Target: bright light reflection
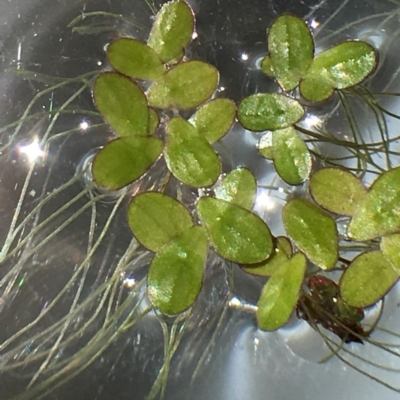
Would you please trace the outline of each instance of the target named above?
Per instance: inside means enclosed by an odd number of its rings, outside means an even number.
[[[133,278],[125,278],[123,282],[124,286],[130,289],[131,289],[135,286],[136,282],[137,281]]]
[[[241,58],[243,61],[247,61],[249,59],[249,55],[245,53],[243,53],[241,54]]]
[[[192,35],[192,40],[195,40],[198,36],[197,32],[194,32]]]
[[[310,25],[312,29],[316,29],[320,24],[321,23],[317,22],[314,18],[310,23]]]
[[[264,191],[265,192],[261,192],[257,197],[256,203],[256,208],[260,209],[264,209],[269,211],[274,209],[276,206],[276,204],[274,200]]]
[[[83,130],[87,130],[89,127],[89,123],[86,121],[84,121],[80,124],[80,128]]]
[[[40,147],[39,141],[39,137],[34,137],[33,142],[27,145],[21,146],[18,147],[18,149],[19,153],[26,156],[29,162],[30,163],[34,163],[39,158],[40,158],[44,157],[45,153]]]
[[[305,118],[304,123],[305,124],[307,128],[311,128],[316,126],[320,124],[321,123],[321,119],[318,117],[314,115],[310,115]]]

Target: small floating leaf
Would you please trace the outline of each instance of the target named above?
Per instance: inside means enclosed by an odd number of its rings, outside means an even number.
[[[287,14],[281,16],[275,20],[268,33],[268,48],[273,72],[279,84],[285,92],[291,90],[297,87],[302,77],[306,74],[312,63],[314,52],[314,42],[310,30],[304,21],[297,17],[292,15]]]
[[[203,227],[197,226],[193,226],[164,246],[155,256],[150,266],[147,283],[149,297],[152,304],[165,314],[173,315],[181,313],[191,306],[195,301],[200,293],[203,281],[203,274],[208,248],[207,238]]]
[[[111,141],[98,153],[94,159],[92,170],[94,178],[98,185],[113,190],[119,189],[133,182],[142,176],[153,164],[159,157],[163,148],[163,143],[159,138],[145,137],[137,137],[133,138],[122,138]]]
[[[366,189],[358,178],[348,171],[338,168],[323,168],[312,175],[310,179],[310,191],[315,201],[324,208],[332,212],[342,215],[347,215],[352,216],[361,202],[365,197],[367,193]]]
[[[318,79],[310,77],[301,81],[300,86],[300,90],[301,96],[308,100],[315,102],[320,102],[329,99],[334,93],[335,88],[325,82]]]
[[[273,93],[260,93],[246,97],[242,100],[238,107],[238,118],[240,123],[247,129],[253,131],[275,130],[285,128],[299,121],[304,116],[304,110],[299,102],[285,95]]]
[[[246,168],[237,168],[228,174],[224,179],[219,187],[215,189],[215,197],[235,204],[250,210],[254,204],[257,188],[257,183],[255,178],[251,171]]]
[[[207,140],[211,145],[223,137],[230,129],[234,121],[236,113],[236,107],[234,102],[229,99],[215,99],[205,104],[191,117],[190,122],[196,127],[199,134]]]
[[[273,273],[263,289],[258,303],[257,316],[258,326],[263,330],[271,331],[279,328],[287,322],[295,308],[298,300],[301,286],[303,282],[306,269],[306,259],[302,253],[298,253],[285,262]]]
[[[311,171],[312,163],[310,154],[306,145],[293,127],[291,127],[284,129],[275,131],[272,136],[272,143],[274,164],[278,174],[286,182],[291,185],[298,185],[304,182],[308,177]]]
[[[337,245],[338,235],[335,222],[332,217],[309,201],[304,199],[293,199],[287,203],[283,210],[283,222],[286,232],[300,250],[316,265],[325,270],[333,269],[338,259],[338,249]]]
[[[95,105],[106,121],[112,128],[118,136],[123,137],[135,136],[136,135],[147,136],[149,115],[146,97],[140,87],[128,78],[113,72],[106,72],[100,74],[94,85],[93,94]]]
[[[206,140],[198,135],[195,127],[185,120],[179,117],[170,120],[167,129],[168,136],[164,153],[166,163],[173,175],[182,182],[190,186],[197,187],[207,187],[213,185],[217,180],[221,171],[221,164],[218,156]]]
[[[110,63],[115,70],[125,75],[136,79],[149,80],[154,80],[161,76],[165,71],[163,63],[155,51],[150,47],[144,43],[138,40],[130,38],[120,38],[110,44],[107,48],[107,56]]]
[[[163,61],[167,62],[179,57],[183,49],[190,41],[192,37],[194,29],[194,15],[192,9],[185,1],[179,0],[177,1],[171,1],[163,5],[157,15],[148,39],[148,45],[154,49],[160,56]]]
[[[394,233],[400,230],[400,166],[380,175],[373,184],[363,201],[356,207],[354,215],[349,227],[348,233],[350,237],[357,241],[363,241],[372,239]]]
[[[344,301],[351,306],[363,308],[373,305],[383,297],[399,279],[399,271],[386,259],[381,251],[370,251],[362,254],[355,258],[343,274],[339,283],[341,295]]]
[[[388,261],[400,272],[400,234],[394,234],[389,236],[383,237],[380,244],[380,248],[382,252]]]
[[[270,131],[264,135],[262,136],[258,145],[258,149],[261,155],[265,158],[271,160],[274,158],[272,141],[273,139],[273,133],[274,132]]]
[[[329,91],[332,93],[333,89],[343,89],[351,87],[360,83],[373,71],[376,65],[376,54],[374,49],[370,44],[360,41],[348,41],[337,45],[317,55],[314,59],[312,64],[300,86],[302,96],[311,101],[320,101],[324,100],[330,96]]]
[[[275,241],[274,248],[272,253],[268,259],[260,263],[247,265],[242,265],[242,269],[248,273],[255,275],[268,277],[272,275],[279,267],[291,257],[292,253],[292,249],[290,241],[285,237],[278,237]]]
[[[147,93],[148,100],[150,105],[157,108],[168,109],[172,108],[185,109],[189,109],[199,106],[212,96],[218,86],[219,76],[218,70],[213,66],[207,63],[200,61],[188,61],[180,64],[166,73],[151,85]]]
[[[270,232],[264,221],[255,214],[241,207],[223,200],[209,197],[201,197],[197,204],[197,210],[200,218],[206,229],[210,241],[218,253],[223,257],[231,261],[243,264],[248,264],[260,262],[268,258],[272,251],[272,240]]]
[[[261,68],[264,73],[268,76],[271,77],[275,77],[275,76],[271,60],[271,59],[268,54],[267,56],[265,56],[261,62]]]
[[[131,202],[128,209],[128,222],[130,227],[138,241],[144,246],[150,250],[156,252],[173,239],[177,237],[193,225],[193,221],[189,212],[182,204],[173,198],[158,192],[146,192],[134,197]]]
[[[150,108],[149,109],[149,113],[148,130],[148,134],[149,136],[153,135],[156,131],[159,125],[160,121],[160,119],[158,114],[154,109]]]

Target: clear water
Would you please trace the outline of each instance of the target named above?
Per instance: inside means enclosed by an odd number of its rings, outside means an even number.
[[[255,325],[254,308],[264,281],[246,274],[211,255],[204,288],[190,315],[179,321],[150,313],[136,321],[147,308],[144,279],[151,256],[135,243],[125,221],[126,206],[129,198],[125,193],[105,193],[92,186],[87,166],[96,149],[111,138],[112,134],[96,115],[89,91],[82,80],[52,89],[60,81],[19,74],[14,69],[26,70],[61,78],[78,76],[106,67],[104,48],[115,37],[127,35],[145,39],[151,24],[151,12],[144,0],[116,1],[92,1],[0,0],[0,128],[20,119],[32,99],[44,89],[50,89],[34,103],[24,124],[11,126],[1,131],[0,182],[0,240],[4,243],[0,271],[0,399],[48,399],[67,400],[146,399],[163,365],[165,352],[177,343],[170,365],[165,399],[257,399],[284,400],[373,398],[396,399],[398,394],[358,373],[334,357],[323,365],[316,362],[328,353],[321,340],[313,331],[294,319],[286,328],[274,333],[260,332]],[[289,12],[302,16],[315,30],[317,51],[351,37],[370,41],[380,52],[380,67],[369,83],[371,90],[397,92],[400,85],[398,75],[399,53],[398,48],[400,7],[390,0],[348,1],[198,0],[190,2],[196,14],[198,38],[189,47],[188,57],[207,60],[218,68],[221,74],[220,94],[236,100],[256,92],[278,90],[276,83],[264,76],[257,67],[266,50],[266,29],[279,14]],[[218,148],[226,166],[246,165],[255,173],[260,183],[256,209],[268,223],[276,236],[283,233],[280,211],[289,197],[304,195],[305,188],[292,189],[276,177],[272,164],[258,155],[256,147],[260,135],[245,131],[236,124]],[[346,139],[350,135],[348,124],[336,98],[324,105],[311,109],[304,123],[308,129],[320,124],[330,129],[337,137]],[[86,16],[84,23],[102,28],[92,35],[73,34],[67,25],[75,16],[99,10],[122,15],[129,20]],[[379,138],[377,125],[364,103],[355,99],[352,104],[358,123],[367,140]],[[398,331],[398,288],[394,288],[386,303],[381,325]],[[370,345],[349,347],[355,352],[391,367],[400,367],[399,360]],[[158,185],[164,169],[160,162],[150,175],[128,189],[130,194]],[[355,365],[363,365],[373,375],[396,384],[398,373],[374,368],[352,358]],[[177,185],[168,188],[172,194],[180,193],[189,206],[196,200],[196,193]],[[317,151],[339,156],[341,149],[328,144],[318,144]],[[385,96],[381,102],[393,113],[398,109],[398,98]],[[387,117],[388,130],[396,135],[399,127],[397,119]],[[48,111],[63,109],[56,121],[49,118]],[[41,142],[47,131],[51,139],[45,148]],[[384,157],[377,155],[377,163],[385,163]],[[384,333],[378,331],[377,338],[387,339]],[[392,149],[398,151],[399,143],[394,143]]]

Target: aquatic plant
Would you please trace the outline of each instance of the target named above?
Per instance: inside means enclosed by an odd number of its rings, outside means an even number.
[[[399,168],[392,165],[395,152],[389,146],[399,138],[389,136],[386,115],[397,116],[383,107],[368,87],[359,85],[377,69],[377,51],[365,41],[342,42],[315,55],[313,33],[301,18],[288,14],[278,17],[267,31],[268,53],[259,65],[268,79],[275,79],[284,93],[256,93],[242,99],[237,108],[233,101],[216,95],[220,77],[217,68],[208,62],[188,59],[186,49],[195,34],[194,12],[186,1],[177,0],[164,4],[155,17],[146,43],[128,36],[115,38],[105,49],[110,68],[69,79],[49,77],[23,70],[15,71],[26,78],[50,85],[34,97],[21,119],[2,130],[15,129],[2,149],[4,153],[13,146],[23,125],[37,121],[47,127],[43,136],[36,140],[37,151],[29,168],[0,256],[2,275],[0,305],[3,309],[10,298],[30,292],[26,284],[46,270],[45,263],[34,259],[43,246],[54,244],[59,233],[65,229],[74,234],[76,221],[86,218],[86,249],[78,254],[74,270],[69,272],[66,285],[57,289],[49,304],[31,321],[10,333],[0,345],[1,373],[14,373],[27,380],[27,390],[16,395],[14,399],[41,399],[79,374],[110,348],[126,331],[138,331],[149,315],[158,321],[163,340],[163,364],[146,398],[164,397],[173,356],[186,335],[195,335],[196,314],[192,312],[201,296],[211,295],[203,286],[206,276],[215,265],[222,270],[231,289],[234,264],[250,275],[268,277],[254,309],[259,329],[268,331],[280,329],[296,314],[320,334],[329,351],[354,368],[394,390],[400,389],[357,365],[348,355],[379,369],[388,367],[356,355],[348,345],[372,345],[397,358],[395,343],[381,343],[372,336],[379,330],[379,316],[372,323],[366,319],[372,306],[383,308],[384,298],[399,279]],[[246,167],[226,167],[216,145],[234,126],[235,117],[249,131],[262,132],[258,153],[273,162],[277,175],[289,185],[303,185],[303,196],[288,199],[281,215],[286,236],[273,236],[264,219],[254,209],[258,184],[252,172]],[[63,146],[59,143],[88,128],[82,127],[53,134],[59,117],[78,113],[94,120],[89,129],[104,129],[102,140],[72,178],[58,188],[51,185]],[[309,129],[304,123],[304,115],[335,95],[354,136],[346,140],[338,138],[324,126]],[[52,145],[59,148],[50,163],[42,191],[28,212],[21,213],[41,158]],[[362,101],[374,117],[382,139],[378,142],[366,141],[353,114],[353,100]],[[66,87],[73,87],[73,93],[59,108],[31,113],[40,97]],[[193,373],[193,382],[205,361],[232,300],[232,290],[228,291],[216,316],[212,338]],[[91,91],[96,110],[73,108],[74,101],[86,91]],[[70,312],[47,327],[43,322],[67,300]],[[79,16],[70,26],[82,34],[96,34],[106,26],[81,26]],[[317,147],[327,143],[340,147],[347,154],[338,160]],[[67,189],[85,183],[72,198],[65,199]],[[364,175],[375,175],[374,182],[368,186]],[[123,234],[116,239],[111,228],[121,229]],[[98,272],[95,263],[112,265]],[[355,258],[346,258],[349,247],[356,252]],[[381,166],[377,157],[384,156],[387,166]],[[112,254],[119,245],[122,251],[117,258]],[[107,13],[107,18],[124,19]],[[79,351],[72,349],[79,342]]]

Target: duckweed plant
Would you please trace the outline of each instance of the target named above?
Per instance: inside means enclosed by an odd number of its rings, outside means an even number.
[[[335,138],[330,132],[305,129],[303,122],[305,114],[333,97],[338,98],[350,124],[354,123],[349,104],[350,96],[361,98],[375,114],[387,112],[361,83],[375,72],[379,54],[370,44],[360,40],[348,40],[316,54],[313,33],[301,18],[287,13],[278,17],[268,29],[266,55],[259,65],[266,79],[274,79],[280,87],[279,93],[256,93],[242,99],[237,106],[232,100],[216,96],[221,74],[211,63],[186,58],[186,48],[195,35],[195,17],[190,5],[183,0],[173,0],[163,5],[156,15],[146,43],[131,37],[118,37],[106,47],[109,68],[66,81],[57,79],[51,90],[73,83],[82,85],[75,97],[90,87],[97,112],[91,111],[100,126],[107,124],[114,137],[95,153],[92,161],[66,187],[88,175],[93,179],[92,186],[76,198],[90,195],[86,208],[92,207],[91,237],[87,254],[62,293],[69,291],[78,275],[87,273],[91,258],[101,243],[125,196],[130,196],[125,218],[132,234],[132,241],[114,273],[94,295],[79,306],[78,295],[68,318],[79,315],[89,303],[95,311],[94,318],[106,309],[104,324],[81,351],[56,368],[52,360],[70,329],[70,319],[60,320],[53,328],[50,350],[37,353],[31,360],[40,364],[29,383],[30,390],[15,399],[41,399],[83,370],[106,350],[117,336],[134,325],[147,314],[154,312],[167,333],[165,361],[147,398],[164,397],[170,363],[203,285],[206,268],[216,253],[227,270],[235,264],[248,274],[266,278],[255,312],[258,328],[267,331],[277,330],[297,316],[320,334],[330,352],[360,372],[396,391],[400,389],[352,363],[342,353],[351,353],[350,345],[374,344],[393,356],[393,348],[372,339],[380,318],[369,324],[364,318],[374,306],[383,307],[385,297],[400,278],[400,167],[382,168],[373,157],[377,154],[394,155],[389,148],[390,140],[382,127],[382,143],[367,142],[357,135],[348,141]],[[261,132],[258,148],[260,156],[272,161],[278,176],[289,185],[304,187],[303,196],[288,199],[281,216],[286,236],[273,237],[265,221],[253,210],[259,184],[250,169],[242,166],[226,171],[215,146],[231,129],[238,122],[248,131]],[[39,223],[39,210],[65,188],[61,187],[44,199],[20,225],[16,225],[18,209],[1,254],[1,263],[11,260],[31,238],[27,236],[15,241],[30,218],[36,219],[31,228],[37,232],[65,208]],[[117,301],[115,284],[133,260],[140,260],[150,255],[149,267],[131,295]],[[117,193],[118,200],[100,235],[94,235],[97,202],[107,197],[107,193]],[[328,142],[341,147],[351,155],[344,159],[356,161],[356,167],[348,167],[319,152],[315,144]],[[23,328],[0,346],[1,352],[14,342],[20,351],[27,343],[22,336],[30,328]],[[358,252],[352,260],[344,257],[347,241]],[[50,129],[41,142],[43,146],[70,133],[65,132],[47,139]],[[93,319],[89,320],[66,340],[81,336]],[[190,203],[182,200],[182,190],[188,190],[196,199]],[[65,111],[72,98],[52,114],[56,118]],[[365,185],[364,175],[376,174],[372,185]],[[41,76],[24,71],[18,71],[39,81]],[[39,246],[33,247],[20,264],[33,255]],[[174,317],[172,328],[161,320]],[[79,213],[65,221],[65,226],[78,217]],[[50,377],[37,382],[46,370]],[[378,368],[385,367],[356,356]],[[47,310],[36,319],[36,324],[47,314]],[[171,181],[178,189],[171,194]],[[145,184],[155,174],[158,180]],[[43,338],[46,333],[40,332],[34,339]],[[338,229],[343,220],[345,231]],[[29,118],[29,108],[23,118]]]

